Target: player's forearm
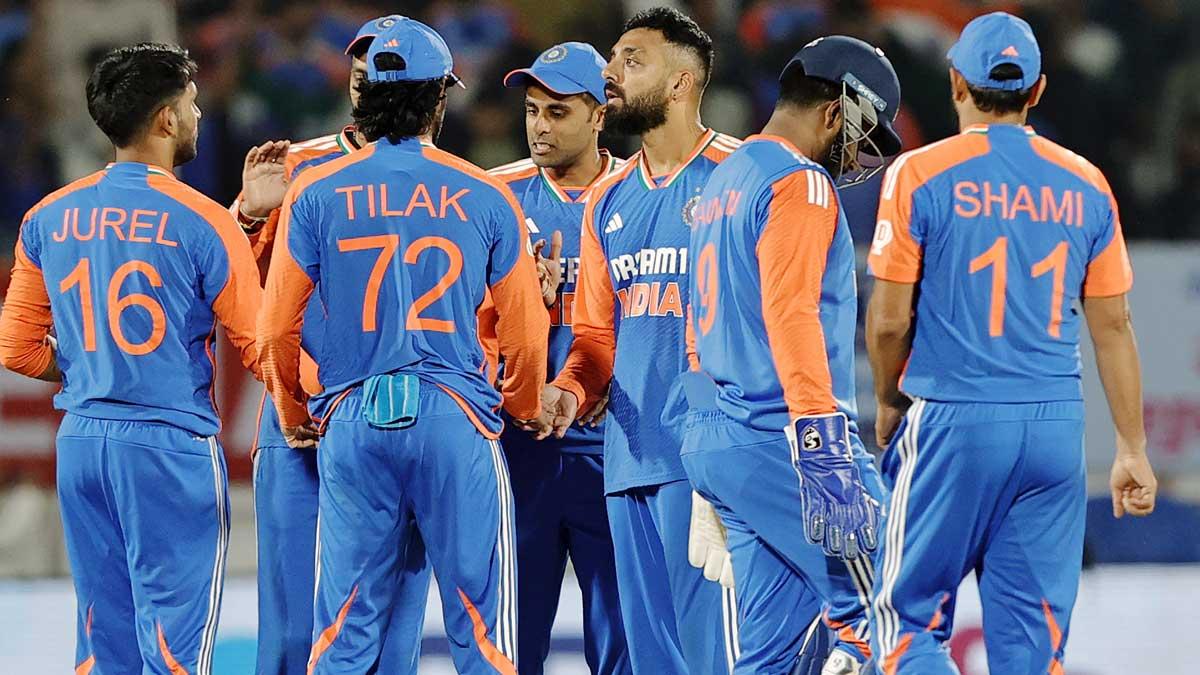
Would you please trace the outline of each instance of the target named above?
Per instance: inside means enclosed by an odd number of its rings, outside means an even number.
[[[46,329],[39,326],[25,323],[15,318],[6,306],[4,313],[0,317],[0,365],[11,371],[27,377],[49,381],[62,381],[53,350],[46,341]]]
[[[501,387],[505,408],[515,419],[530,419],[538,417],[541,412],[541,390],[547,374],[549,316],[545,310],[535,272],[531,262],[521,259],[512,273],[490,288],[496,311],[496,338],[500,353],[505,361],[505,379]]]
[[[1124,296],[1117,298],[1094,298],[1085,300],[1084,306],[1095,351],[1097,367],[1110,409],[1117,435],[1123,442],[1118,445],[1123,451],[1144,452],[1146,444],[1143,411],[1141,372],[1135,336]]]
[[[259,332],[258,341],[263,380],[275,403],[281,422],[285,426],[298,426],[310,420],[304,403],[307,398],[300,383],[300,337],[298,332],[274,330],[269,327]]]
[[[885,305],[886,300],[877,293],[872,297],[868,310],[866,330],[866,340],[869,358],[874,378],[876,399],[887,404],[899,404],[905,399],[899,387],[899,381],[911,352],[912,336],[912,320],[908,310],[899,311]]]

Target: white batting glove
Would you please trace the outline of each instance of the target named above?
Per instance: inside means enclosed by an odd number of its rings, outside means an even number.
[[[728,588],[734,588],[734,577],[731,556],[728,550],[726,529],[712,505],[696,492],[692,491],[692,507],[689,533],[688,558],[691,565],[702,570],[706,579],[717,582]]]

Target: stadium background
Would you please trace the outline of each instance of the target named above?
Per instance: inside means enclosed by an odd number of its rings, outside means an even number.
[[[899,123],[907,148],[953,134],[944,52],[969,17],[998,8],[1019,12],[1032,23],[1041,43],[1050,89],[1030,121],[1040,132],[1099,163],[1115,188],[1135,266],[1134,316],[1144,361],[1149,444],[1162,487],[1158,511],[1144,522],[1113,521],[1105,487],[1113,443],[1102,394],[1093,371],[1087,375],[1090,504],[1085,574],[1068,654],[1068,673],[1196,672],[1188,654],[1200,598],[1200,333],[1200,135],[1200,3],[1195,0],[698,0],[673,3],[692,14],[717,42],[717,67],[705,99],[704,122],[724,132],[743,136],[758,129],[774,101],[776,72],[793,52],[816,35],[842,33],[865,38],[886,50],[901,77],[904,102]],[[398,12],[424,19],[445,35],[469,90],[455,93],[439,145],[488,168],[526,155],[519,93],[499,86],[505,71],[528,65],[540,50],[558,41],[585,40],[607,52],[626,17],[646,6],[671,3],[646,0],[417,0],[382,2],[255,0],[0,0],[0,135],[6,139],[5,161],[0,164],[0,288],[5,288],[21,214],[45,193],[108,162],[108,145],[87,116],[82,87],[94,59],[113,46],[149,39],[183,43],[200,62],[201,155],[179,172],[188,182],[223,203],[238,192],[242,156],[251,145],[273,137],[301,140],[337,131],[348,118],[346,44],[364,18]],[[0,673],[67,672],[72,665],[74,608],[53,491],[53,436],[58,417],[49,400],[54,388],[0,372]],[[218,384],[233,482],[233,535],[217,673],[249,673],[254,627],[254,536],[248,462],[261,388],[236,370],[236,359],[225,358]],[[578,591],[567,580],[550,672],[583,673]],[[961,602],[954,649],[967,675],[983,674],[978,603],[969,591]],[[857,242],[870,240],[877,183],[843,192]],[[437,607],[431,603],[426,633],[427,673],[447,669]],[[860,402],[868,431],[873,417],[865,358],[860,361]],[[634,149],[626,139],[604,139],[622,154]]]

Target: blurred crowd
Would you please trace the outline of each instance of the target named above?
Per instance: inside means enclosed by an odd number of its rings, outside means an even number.
[[[455,93],[439,144],[487,168],[525,155],[519,93],[501,88],[503,73],[529,64],[539,51],[557,42],[583,39],[607,54],[627,16],[649,5],[675,4],[695,17],[717,43],[717,69],[705,100],[705,123],[727,133],[742,135],[756,131],[774,105],[776,72],[799,47],[819,35],[837,33],[859,36],[885,49],[900,75],[904,99],[900,127],[907,148],[955,133],[944,51],[971,16],[996,9],[1012,10],[1030,20],[1041,42],[1049,89],[1030,121],[1042,133],[1093,160],[1105,171],[1118,196],[1128,238],[1200,238],[1200,137],[1185,130],[1200,127],[1200,4],[1192,0],[521,0],[312,0],[0,0],[0,132],[10,141],[8,160],[0,165],[0,239],[8,249],[24,211],[54,187],[92,171],[109,159],[107,144],[87,116],[83,86],[92,63],[110,47],[142,40],[176,41],[188,48],[200,64],[201,145],[199,158],[183,168],[184,179],[219,201],[230,202],[239,189],[241,161],[249,146],[271,138],[307,139],[337,131],[349,118],[347,59],[341,51],[365,18],[398,12],[428,21],[446,37],[468,90]],[[614,150],[631,151],[630,139],[605,139]]]

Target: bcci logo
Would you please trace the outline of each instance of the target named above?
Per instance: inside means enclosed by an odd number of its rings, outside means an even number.
[[[389,28],[394,25],[398,21],[393,17],[387,17],[380,20],[376,22],[376,28],[381,31],[385,30]]]
[[[801,445],[804,450],[812,451],[820,449],[823,444],[821,436],[815,427],[810,426],[806,428],[803,434]]]
[[[697,212],[701,199],[701,195],[695,195],[685,203],[682,212],[682,217],[685,225],[694,229]]]
[[[553,47],[545,52],[540,59],[543,63],[555,63],[563,60],[567,54],[567,49],[560,45]]]

